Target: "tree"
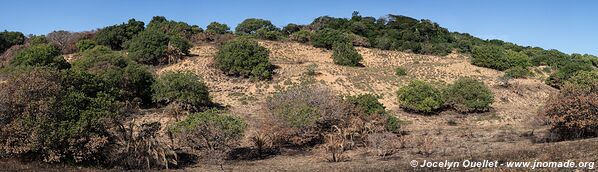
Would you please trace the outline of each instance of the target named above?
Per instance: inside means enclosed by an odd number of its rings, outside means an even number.
[[[148,31],[158,32],[164,34],[165,34],[171,37],[179,37],[187,39],[187,40],[191,38],[192,35],[199,33],[203,31],[199,26],[195,25],[190,25],[184,22],[180,22],[169,20],[162,16],[154,16],[150,22],[148,23],[147,28]]]
[[[494,99],[493,93],[491,91],[483,82],[470,78],[459,78],[444,91],[444,95],[445,101],[448,105],[458,111],[463,113],[470,112],[481,112],[486,111],[490,109],[490,105],[493,103]]]
[[[96,34],[95,40],[98,44],[107,46],[114,50],[122,50],[125,46],[125,42],[131,39],[136,35],[144,30],[144,26],[145,24],[141,21],[136,21],[135,19],[131,19],[126,23],[118,25],[109,26],[99,30]]]
[[[90,36],[83,33],[72,32],[61,30],[57,31],[54,31],[48,34],[46,37],[50,43],[54,45],[60,50],[62,54],[68,54],[76,52],[79,49],[76,47],[76,43],[80,40],[84,38]]]
[[[206,32],[211,33],[222,34],[231,33],[230,28],[228,25],[219,23],[217,22],[211,22],[207,27]]]
[[[76,44],[76,46],[79,52],[82,52],[86,50],[94,48],[97,44],[95,41],[87,39],[85,39],[78,41]]]
[[[235,30],[236,34],[255,34],[258,30],[263,28],[264,29],[268,31],[277,30],[277,28],[268,20],[253,18],[248,18],[236,26]]]
[[[0,54],[1,54],[6,50],[12,46],[14,45],[18,45],[23,44],[25,40],[25,36],[20,32],[11,32],[4,30],[6,31],[0,32]]]
[[[238,38],[227,42],[220,48],[215,57],[215,65],[226,74],[247,77],[254,77],[258,79],[269,79],[272,75],[272,64],[268,61],[269,51],[265,48],[259,45],[256,41],[245,38]]]
[[[401,107],[405,109],[410,110],[417,112],[427,113],[431,113],[441,108],[441,106],[444,104],[440,90],[425,82],[416,80],[410,82],[407,86],[400,88],[398,92],[398,100]]]
[[[333,52],[332,57],[335,64],[346,66],[358,66],[360,65],[360,61],[363,59],[361,55],[357,52],[351,44],[347,43],[335,43],[333,48]]]

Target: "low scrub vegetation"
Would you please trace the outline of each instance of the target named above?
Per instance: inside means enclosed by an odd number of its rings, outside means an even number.
[[[95,40],[98,44],[107,46],[114,50],[121,50],[125,48],[125,43],[131,39],[136,35],[144,30],[145,26],[144,22],[135,20],[136,19],[131,19],[126,23],[106,27],[98,31],[95,36]]]
[[[199,110],[203,106],[207,106],[211,104],[208,87],[203,83],[197,75],[191,73],[185,72],[167,72],[158,77],[152,86],[153,95],[152,97],[155,102],[172,103],[182,107],[183,109],[192,110]]]

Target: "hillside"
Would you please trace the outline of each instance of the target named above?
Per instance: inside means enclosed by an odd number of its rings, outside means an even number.
[[[233,33],[227,25],[213,22],[204,31],[201,27],[156,16],[148,24],[131,18],[128,22],[88,32],[55,31],[46,35],[26,37],[20,32],[0,32],[3,53],[0,57],[0,166],[10,170],[153,170],[174,169],[196,171],[416,171],[439,170],[435,168],[412,168],[410,162],[439,161],[489,160],[503,163],[517,161],[560,161],[591,162],[590,170],[598,157],[598,112],[598,58],[588,54],[566,54],[559,51],[519,45],[498,40],[483,40],[464,33],[452,32],[429,20],[420,20],[394,14],[379,18],[363,17],[356,11],[350,19],[321,16],[308,25],[290,24],[281,29],[264,19],[249,18],[238,25]]]

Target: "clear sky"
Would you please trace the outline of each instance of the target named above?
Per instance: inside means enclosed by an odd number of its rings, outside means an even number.
[[[211,0],[207,1],[175,0],[162,1],[154,0],[44,0],[11,0],[2,3],[0,14],[0,30],[20,31],[26,34],[43,34],[56,30],[81,31],[90,30],[124,22],[130,18],[133,18],[147,22],[155,15],[161,15],[171,19],[198,25],[204,28],[211,20],[229,24],[232,28],[244,19],[251,17],[268,19],[278,26],[283,26],[289,23],[309,24],[316,17],[326,15],[337,17],[350,17],[353,11],[359,11],[361,15],[379,17],[388,14],[399,14],[421,19],[431,19],[451,31],[464,32],[486,39],[500,39],[522,45],[538,46],[548,49],[557,49],[567,53],[586,53],[598,55],[598,1],[592,0],[461,0],[367,0],[295,0],[291,1],[273,0]]]

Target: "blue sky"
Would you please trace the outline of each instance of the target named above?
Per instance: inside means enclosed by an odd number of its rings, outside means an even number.
[[[220,0],[201,1],[181,0],[160,1],[156,0],[78,0],[61,0],[51,1],[16,0],[3,3],[0,15],[0,30],[20,31],[29,34],[44,34],[54,30],[84,31],[124,22],[130,18],[134,18],[147,22],[155,15],[161,15],[171,19],[198,25],[204,28],[210,21],[217,21],[228,24],[233,27],[244,19],[251,17],[268,19],[278,26],[283,26],[288,23],[308,24],[316,17],[326,15],[337,17],[349,17],[353,11],[359,11],[361,15],[379,17],[388,14],[399,14],[421,19],[430,19],[452,31],[465,32],[486,39],[499,39],[523,45],[539,46],[548,49],[557,49],[567,53],[586,53],[598,55],[598,1],[588,0],[571,1],[541,0],[498,0],[494,1],[470,0],[380,0],[374,1],[340,0],[336,1],[312,0],[295,0],[291,1],[273,0],[248,0],[242,1]]]

